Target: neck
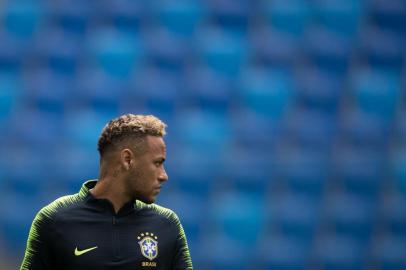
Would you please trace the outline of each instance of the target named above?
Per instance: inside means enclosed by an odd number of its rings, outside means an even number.
[[[101,199],[105,199],[109,200],[112,204],[114,208],[115,214],[128,202],[132,199],[131,197],[126,194],[124,186],[121,180],[117,178],[112,179],[108,177],[104,177],[99,180],[94,188],[90,191],[95,198]]]

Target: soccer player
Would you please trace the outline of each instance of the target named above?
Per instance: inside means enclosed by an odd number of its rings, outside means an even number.
[[[163,139],[166,125],[160,120],[153,116],[126,114],[110,121],[104,128],[98,142],[98,150],[100,154],[100,170],[99,179],[85,182],[77,194],[61,197],[39,211],[32,224],[24,258],[21,266],[21,270],[108,269],[174,269],[192,269],[192,263],[184,231],[177,215],[169,209],[153,204],[162,186],[168,179],[164,166],[166,155],[166,147]]]

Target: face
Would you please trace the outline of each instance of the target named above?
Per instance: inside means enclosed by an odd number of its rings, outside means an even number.
[[[164,162],[166,158],[166,148],[162,137],[150,136],[146,136],[146,148],[143,153],[133,158],[132,163],[133,165],[130,170],[128,180],[128,190],[132,193],[131,196],[146,203],[152,203],[156,201],[156,197],[159,193],[163,182],[167,181],[168,177],[164,168]]]

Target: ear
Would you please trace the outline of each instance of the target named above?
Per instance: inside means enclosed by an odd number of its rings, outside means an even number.
[[[120,162],[123,167],[125,170],[129,170],[131,167],[133,162],[134,156],[134,154],[130,149],[126,148],[120,152]]]

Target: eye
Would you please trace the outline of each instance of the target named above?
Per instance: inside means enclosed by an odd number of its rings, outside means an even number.
[[[159,159],[155,161],[154,160],[154,165],[158,167],[163,165],[163,164],[165,161],[165,159]]]

